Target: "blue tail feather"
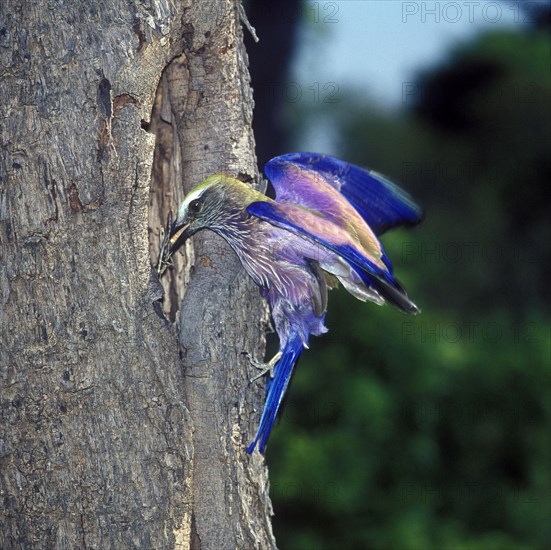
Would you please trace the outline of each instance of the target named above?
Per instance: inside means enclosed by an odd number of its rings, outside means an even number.
[[[256,435],[253,441],[245,450],[251,455],[260,439],[259,451],[263,453],[289,383],[294,367],[304,348],[301,338],[296,334],[292,333],[290,336],[279,360],[274,369],[274,378],[269,382],[267,396],[264,408]]]

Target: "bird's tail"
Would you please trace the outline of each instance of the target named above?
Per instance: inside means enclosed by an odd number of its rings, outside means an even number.
[[[263,453],[271,431],[279,410],[292,375],[293,369],[304,348],[302,340],[297,334],[291,333],[280,358],[274,369],[274,375],[273,379],[269,380],[267,388],[267,396],[264,408],[256,435],[253,442],[245,449],[250,455],[253,451],[260,440],[259,451]]]

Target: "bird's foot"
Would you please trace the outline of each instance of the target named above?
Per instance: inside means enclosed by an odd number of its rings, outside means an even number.
[[[279,360],[282,354],[281,352],[276,353],[270,361],[266,363],[260,361],[255,358],[248,352],[244,352],[244,354],[247,358],[251,364],[253,366],[261,371],[260,373],[250,379],[251,383],[262,377],[269,372],[272,379],[274,375],[273,371],[276,364]]]

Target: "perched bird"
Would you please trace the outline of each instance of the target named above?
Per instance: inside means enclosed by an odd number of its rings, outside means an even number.
[[[291,153],[269,160],[264,171],[276,191],[275,201],[231,176],[220,174],[210,176],[191,191],[180,205],[175,221],[169,225],[159,261],[159,273],[163,271],[173,253],[193,234],[202,229],[210,229],[223,237],[237,254],[243,266],[268,301],[280,343],[278,354],[264,367],[274,372],[267,385],[267,398],[256,436],[246,451],[252,453],[259,442],[260,453],[264,450],[294,368],[311,335],[320,335],[327,331],[324,322],[327,306],[327,291],[341,282],[348,292],[363,301],[369,300],[378,304],[389,302],[405,313],[419,313],[418,309],[394,277],[392,266],[377,236],[393,226],[408,224],[413,225],[421,221],[421,211],[408,194],[382,176],[329,156],[311,153]]]

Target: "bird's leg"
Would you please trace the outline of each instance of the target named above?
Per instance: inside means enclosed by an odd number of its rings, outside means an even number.
[[[266,363],[259,361],[252,356],[249,352],[244,352],[244,354],[252,365],[257,369],[261,370],[261,372],[249,380],[251,383],[264,376],[268,371],[273,379],[273,370],[276,364],[279,360],[283,352],[279,351],[274,356],[270,361]]]

